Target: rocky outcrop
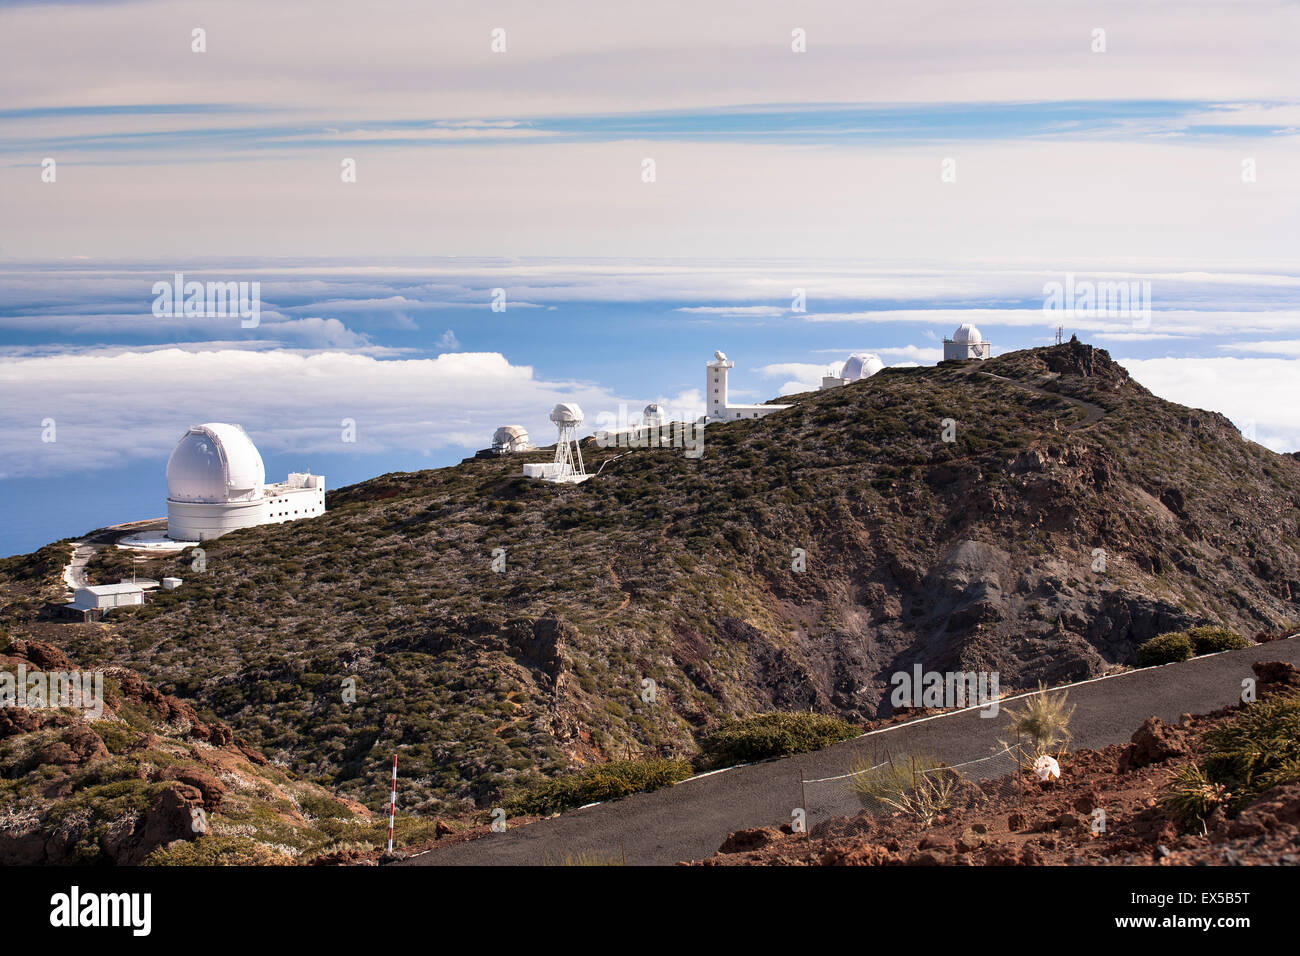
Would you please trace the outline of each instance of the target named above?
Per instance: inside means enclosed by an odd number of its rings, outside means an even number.
[[[178,840],[196,840],[206,831],[206,823],[196,811],[203,807],[204,796],[196,787],[176,782],[162,790],[139,819],[132,831],[118,842],[106,838],[103,847],[106,854],[121,865],[132,865],[140,863],[154,850]]]
[[[1187,732],[1182,728],[1166,724],[1157,717],[1152,716],[1132,735],[1130,744],[1123,753],[1119,762],[1120,772],[1128,772],[1190,753],[1190,747]]]

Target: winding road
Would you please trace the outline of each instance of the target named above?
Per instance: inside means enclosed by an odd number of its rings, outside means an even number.
[[[789,823],[792,810],[804,803],[800,773],[810,782],[806,786],[807,821],[810,828],[830,816],[853,815],[860,806],[843,777],[859,761],[876,761],[887,752],[923,752],[952,765],[974,761],[961,768],[964,775],[977,780],[1002,776],[1012,767],[1009,758],[996,756],[1007,722],[1004,714],[987,720],[972,708],[890,726],[819,751],[694,777],[670,788],[584,808],[472,841],[450,844],[394,865],[546,865],[581,856],[617,860],[625,856],[628,865],[663,865],[709,857],[732,830]],[[1172,723],[1184,713],[1203,713],[1238,702],[1243,679],[1254,677],[1250,665],[1260,660],[1284,660],[1300,666],[1300,637],[1069,685],[1069,701],[1077,707],[1071,723],[1074,748],[1098,748],[1125,741],[1152,714]]]

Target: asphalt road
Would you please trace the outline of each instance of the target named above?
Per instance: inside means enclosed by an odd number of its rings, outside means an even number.
[[[725,837],[734,830],[789,822],[792,810],[802,804],[800,771],[806,779],[825,781],[806,785],[809,827],[833,815],[852,815],[861,808],[844,780],[825,780],[846,774],[859,760],[878,762],[888,752],[923,752],[952,765],[981,759],[962,768],[964,775],[977,780],[1003,775],[1013,767],[1008,757],[993,757],[1005,735],[1006,715],[986,720],[974,708],[892,726],[817,752],[737,768],[687,780],[673,787],[582,809],[476,840],[451,845],[402,861],[400,865],[548,865],[585,855],[616,860],[625,857],[628,865],[664,865],[712,856]],[[1242,678],[1253,677],[1250,664],[1262,660],[1284,660],[1300,666],[1300,638],[1293,638],[1156,668],[1148,668],[1069,686],[1069,701],[1077,706],[1070,726],[1074,748],[1097,748],[1126,741],[1151,714],[1173,723],[1184,713],[1204,713],[1239,701]]]

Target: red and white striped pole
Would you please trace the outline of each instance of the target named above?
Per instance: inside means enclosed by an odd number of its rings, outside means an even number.
[[[394,753],[392,767],[392,775],[391,794],[389,818],[388,841],[387,848],[390,853],[393,849],[395,808],[397,788],[397,755]]]

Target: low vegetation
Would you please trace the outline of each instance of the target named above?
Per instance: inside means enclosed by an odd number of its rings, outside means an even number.
[[[1196,655],[1191,638],[1185,630],[1162,634],[1149,640],[1140,646],[1137,653],[1137,663],[1139,667],[1150,667],[1189,660]]]
[[[727,721],[703,737],[697,762],[701,769],[711,769],[817,750],[837,742],[855,737],[863,733],[860,726],[832,716],[809,713],[792,713],[774,712]]]
[[[1200,768],[1212,783],[1222,784],[1231,795],[1229,809],[1235,813],[1271,787],[1300,780],[1300,694],[1270,697],[1250,705],[1229,723],[1206,734],[1203,743],[1205,754],[1200,762]]]
[[[636,793],[653,791],[691,777],[693,770],[689,761],[670,759],[614,761],[589,767],[577,772],[557,777],[523,791],[503,801],[502,807],[509,816],[546,816],[588,804],[618,799]]]
[[[1252,646],[1253,642],[1240,634],[1221,627],[1206,626],[1189,629],[1187,633],[1191,640],[1194,651],[1197,656]]]
[[[1193,657],[1252,646],[1253,642],[1244,636],[1225,628],[1214,626],[1202,626],[1180,631],[1167,632],[1145,642],[1138,648],[1137,661],[1139,667],[1155,666],[1189,660]]]
[[[1204,821],[1214,809],[1226,806],[1231,796],[1223,784],[1211,781],[1202,769],[1194,764],[1186,764],[1177,768],[1159,796],[1160,805],[1173,816],[1187,824]]]
[[[1203,754],[1198,762],[1179,767],[1162,790],[1159,802],[1184,823],[1202,822],[1217,808],[1234,816],[1268,790],[1276,786],[1300,781],[1300,694],[1271,696],[1248,706],[1226,723],[1207,732],[1202,740]]]
[[[882,813],[899,812],[915,820],[923,826],[931,826],[938,815],[951,806],[961,778],[960,774],[926,755],[908,754],[892,757],[882,764],[873,766],[865,762],[858,762],[850,772],[852,784],[864,808],[871,812]]]

